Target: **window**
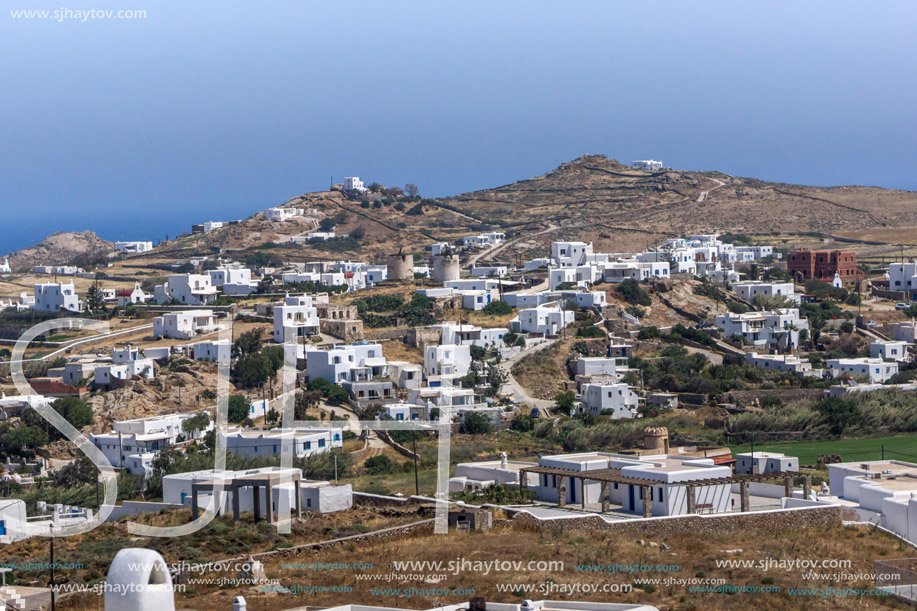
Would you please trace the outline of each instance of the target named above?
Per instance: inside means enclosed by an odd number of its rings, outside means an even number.
[[[319,439],[318,442],[318,447],[325,447],[325,440],[323,439]]]

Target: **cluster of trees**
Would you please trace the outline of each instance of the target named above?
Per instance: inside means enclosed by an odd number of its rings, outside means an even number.
[[[370,328],[377,328],[395,326],[401,324],[407,326],[423,326],[434,324],[437,320],[433,313],[433,302],[425,296],[415,293],[408,302],[399,296],[377,296],[387,298],[371,302],[373,298],[369,298],[361,304],[359,300],[355,300],[359,314],[365,325]],[[396,297],[399,301],[399,305],[395,305],[395,300],[389,297]]]
[[[261,388],[274,378],[284,363],[284,354],[282,346],[263,346],[261,340],[262,329],[254,329],[241,335],[233,344],[233,354],[236,358],[231,371],[231,380],[236,387],[244,389]]]
[[[648,306],[652,305],[651,298],[647,292],[636,280],[629,278],[618,285],[616,291],[624,300],[632,305]]]

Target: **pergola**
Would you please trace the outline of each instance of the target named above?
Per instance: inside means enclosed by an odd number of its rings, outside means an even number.
[[[558,506],[562,507],[566,506],[566,479],[581,480],[583,487],[586,481],[595,481],[601,484],[601,500],[603,513],[608,511],[608,484],[614,483],[641,487],[643,500],[643,517],[652,517],[652,503],[649,491],[650,487],[659,485],[664,482],[645,478],[623,476],[620,469],[609,468],[585,471],[577,471],[553,467],[536,466],[519,470],[519,488],[526,488],[526,474],[531,473],[558,476]],[[794,479],[801,475],[803,479],[803,490],[804,498],[809,498],[811,491],[811,474],[794,472],[775,472],[759,474],[735,474],[723,477],[697,479],[673,484],[685,486],[687,494],[687,510],[689,514],[697,513],[696,489],[702,487],[738,483],[740,487],[740,508],[743,513],[749,511],[749,496],[748,483],[784,479],[784,497],[792,497]],[[582,496],[582,508],[586,508],[586,497],[585,492]]]
[[[301,474],[295,470],[291,472],[273,473],[256,473],[230,478],[215,478],[210,480],[192,483],[191,498],[192,519],[197,519],[199,510],[198,501],[198,493],[203,492],[213,492],[215,487],[222,487],[223,491],[228,491],[232,494],[233,517],[236,521],[240,520],[240,504],[239,489],[251,487],[253,491],[253,506],[255,521],[262,521],[261,508],[261,489],[265,488],[266,504],[266,518],[268,522],[273,522],[272,496],[272,488],[277,485],[293,481],[295,491],[295,507],[297,518],[302,518],[301,503]]]

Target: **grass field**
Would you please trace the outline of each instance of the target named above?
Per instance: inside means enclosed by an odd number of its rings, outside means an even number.
[[[885,459],[895,459],[907,461],[917,461],[917,434],[884,437],[836,440],[789,442],[764,442],[755,444],[755,451],[771,451],[799,457],[801,464],[811,465],[815,463],[821,454],[838,454],[845,462],[853,461],[877,460],[882,458],[882,447],[885,446]],[[733,454],[750,451],[750,444],[731,447]]]

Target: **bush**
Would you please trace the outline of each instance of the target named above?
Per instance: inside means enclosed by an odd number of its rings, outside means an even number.
[[[639,284],[636,280],[629,278],[618,285],[617,290],[627,302],[633,305],[650,306],[652,302],[648,294]]]
[[[531,432],[535,427],[535,419],[528,415],[520,414],[513,419],[511,425],[512,430],[520,432]]]
[[[587,326],[578,328],[576,333],[577,337],[594,338],[602,338],[607,337],[605,333],[601,328],[591,325]]]
[[[392,472],[393,468],[393,464],[390,458],[384,455],[379,455],[368,458],[365,462],[365,466],[370,474],[375,475],[379,475]]]
[[[505,301],[499,300],[501,301],[494,301],[486,305],[482,310],[484,314],[498,316],[510,315],[513,311],[512,307],[508,305]]]
[[[658,328],[654,326],[649,326],[640,330],[637,335],[637,340],[647,340],[659,338],[661,334]]]

